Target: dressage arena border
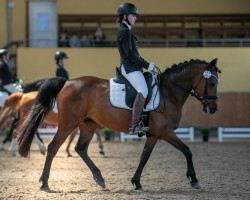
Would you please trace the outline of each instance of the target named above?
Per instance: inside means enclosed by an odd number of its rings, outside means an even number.
[[[181,138],[189,138],[189,139],[192,143],[194,140],[194,127],[191,127],[187,128],[178,128],[174,131],[180,139]],[[135,139],[139,137],[136,135],[130,135],[123,132],[121,132],[120,135],[120,141],[123,142],[127,139]],[[144,135],[142,138],[146,138]]]
[[[221,142],[223,141],[223,138],[250,138],[250,127],[218,127],[218,141]]]
[[[179,138],[189,138],[189,139],[192,143],[194,140],[194,127],[191,127],[187,128],[177,128],[175,131],[175,132]],[[38,132],[40,135],[40,137],[44,138],[53,137],[56,132],[57,132],[57,128],[40,128],[39,127]],[[120,132],[120,140],[121,142],[125,142],[126,139],[136,139],[139,137],[136,135],[130,135],[126,133],[122,132]],[[96,134],[94,134],[93,139],[95,142],[97,139]],[[147,138],[144,136],[140,138]],[[77,134],[76,137],[79,137]]]
[[[38,132],[41,138],[49,138],[54,137],[55,133],[56,133],[58,129],[57,127],[55,128],[38,128]],[[97,141],[97,137],[95,133],[93,136],[93,140],[92,138],[93,141]],[[78,132],[75,137],[78,138],[79,136],[79,129]]]

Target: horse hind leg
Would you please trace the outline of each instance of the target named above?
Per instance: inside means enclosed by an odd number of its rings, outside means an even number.
[[[64,142],[70,133],[75,129],[77,125],[73,128],[72,129],[73,125],[65,127],[59,125],[57,132],[53,139],[48,146],[47,150],[47,154],[46,159],[41,177],[39,181],[42,182],[42,185],[40,189],[46,191],[50,191],[48,184],[49,175],[53,159],[61,146]],[[70,128],[71,126],[71,130]]]
[[[70,148],[70,146],[78,131],[78,129],[77,129],[73,131],[70,135],[69,141],[67,147],[66,148],[66,152],[68,157],[72,157],[72,155],[69,150]]]
[[[38,146],[42,155],[45,155],[46,150],[45,146],[38,133],[37,131],[36,134],[34,138],[34,140]]]
[[[95,122],[89,119],[87,119],[79,126],[80,128],[80,136],[77,143],[75,147],[75,150],[90,169],[93,175],[93,177],[97,184],[104,188],[106,187],[105,182],[102,176],[100,171],[90,158],[89,159],[88,152],[87,154],[89,144],[92,138],[97,125]]]
[[[194,168],[192,158],[192,153],[189,147],[182,142],[176,135],[174,132],[170,132],[172,133],[169,133],[163,138],[162,139],[167,142],[171,144],[176,148],[182,152],[185,155],[187,163],[187,171],[186,175],[188,179],[191,179],[190,183],[192,187],[196,189],[200,189],[200,185],[198,180],[196,177],[195,169]]]
[[[105,155],[104,148],[101,137],[101,134],[99,130],[97,129],[96,128],[95,133],[97,137],[98,143],[99,141],[99,146],[100,150],[99,153],[103,155]]]

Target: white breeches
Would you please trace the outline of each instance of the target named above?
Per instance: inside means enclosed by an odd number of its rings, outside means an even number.
[[[5,89],[9,92],[11,93],[20,92],[22,91],[21,87],[19,85],[12,83],[8,84],[3,86],[4,88]]]
[[[10,95],[6,92],[0,91],[0,107],[3,107],[5,101],[8,97]]]
[[[148,88],[144,77],[141,71],[135,71],[127,74],[125,70],[123,64],[121,67],[121,72],[123,76],[127,79],[136,90],[138,93],[142,93],[143,97],[146,98],[148,94]]]

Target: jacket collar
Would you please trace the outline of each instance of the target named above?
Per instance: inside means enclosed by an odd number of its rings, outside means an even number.
[[[122,23],[126,25],[129,29],[130,31],[131,29],[131,25],[130,25],[126,22],[128,21],[122,20]]]

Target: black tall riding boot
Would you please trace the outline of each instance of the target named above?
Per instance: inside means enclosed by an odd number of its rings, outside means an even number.
[[[145,134],[145,130],[146,131],[149,129],[146,127],[141,127],[139,123],[140,116],[144,105],[146,100],[141,93],[138,93],[133,103],[132,118],[131,124],[129,130],[129,134]]]

